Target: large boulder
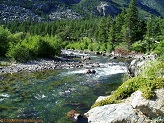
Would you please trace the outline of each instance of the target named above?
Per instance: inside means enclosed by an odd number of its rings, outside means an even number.
[[[143,116],[139,116],[130,104],[121,103],[119,104],[114,104],[106,105],[98,107],[96,107],[92,109],[85,114],[88,118],[89,123],[128,123],[126,122],[132,123],[145,120],[145,117]]]
[[[139,110],[144,114],[149,117],[154,118],[156,118],[160,116],[164,117],[164,95],[163,97],[164,93],[164,89],[157,89],[156,91],[155,89],[156,97],[152,98],[154,99],[148,100],[143,97],[142,98],[142,93],[141,91],[137,91],[132,94],[130,98],[129,96],[129,98],[125,100],[125,103],[129,104],[135,109]]]
[[[88,117],[88,122],[91,123],[135,123],[133,122],[140,123],[150,123],[148,122],[160,123],[164,122],[164,98],[163,93],[164,95],[164,89],[157,89],[156,91],[155,89],[156,97],[150,100],[148,100],[142,97],[142,93],[141,91],[137,91],[132,94],[130,98],[125,99],[123,103],[115,104],[111,104],[93,108],[86,113],[85,114],[86,117]],[[102,97],[97,100],[98,101],[105,99],[107,97]]]

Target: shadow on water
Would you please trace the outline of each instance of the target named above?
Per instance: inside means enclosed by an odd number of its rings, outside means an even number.
[[[79,116],[77,121],[74,123],[88,123],[88,118],[81,116]]]

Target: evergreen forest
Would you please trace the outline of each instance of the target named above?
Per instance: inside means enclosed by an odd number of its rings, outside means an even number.
[[[150,16],[143,18],[139,17],[138,12],[136,5],[135,0],[131,0],[128,8],[122,9],[121,13],[114,17],[109,16],[107,17],[95,17],[85,18],[77,20],[56,20],[48,22],[42,22],[38,23],[29,21],[22,22],[14,21],[6,23],[1,23],[0,30],[0,56],[3,57],[20,62],[25,62],[32,59],[39,58],[52,58],[59,55],[62,49],[73,49],[93,51],[101,51],[110,52],[118,49],[127,52],[133,51],[143,53],[149,53],[153,52],[159,55],[163,55],[164,39],[164,19],[160,17],[154,16]]]

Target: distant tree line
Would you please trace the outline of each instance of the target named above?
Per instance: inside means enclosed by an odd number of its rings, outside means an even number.
[[[84,50],[106,51],[109,52],[119,48],[124,49],[130,51],[142,52],[144,53],[152,51],[159,54],[163,54],[162,50],[164,46],[164,19],[159,17],[155,17],[151,16],[143,19],[138,17],[138,11],[136,7],[135,0],[131,0],[128,9],[123,9],[121,13],[117,16],[113,18],[111,16],[105,17],[90,18],[86,19],[74,20],[58,20],[51,22],[38,23],[30,22],[25,22],[21,23],[14,21],[9,23],[3,24],[4,26],[0,28],[0,55],[3,56],[7,55],[7,56],[11,57],[15,56],[10,52],[18,52],[16,48],[17,48],[20,50],[24,50],[27,48],[30,57],[44,57],[55,56],[61,48],[68,48]],[[50,52],[45,50],[48,46],[53,47],[48,49],[54,51],[54,54],[47,54],[41,51]],[[40,51],[35,49],[42,47]],[[25,47],[25,48],[19,49],[20,47]],[[56,52],[55,51],[57,47],[58,51]]]

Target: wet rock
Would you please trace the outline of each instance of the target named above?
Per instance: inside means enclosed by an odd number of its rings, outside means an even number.
[[[98,52],[95,52],[95,55],[100,55],[102,53]]]
[[[94,74],[97,72],[95,70],[91,70],[91,73]]]
[[[79,116],[80,116],[80,112],[79,114],[76,110],[72,110],[67,113],[67,118],[68,118],[73,121],[76,122]]]
[[[88,74],[95,74],[97,72],[94,70],[88,69],[88,71],[87,69],[85,73]]]
[[[87,61],[92,59],[88,56],[82,56],[81,58],[82,62]]]

